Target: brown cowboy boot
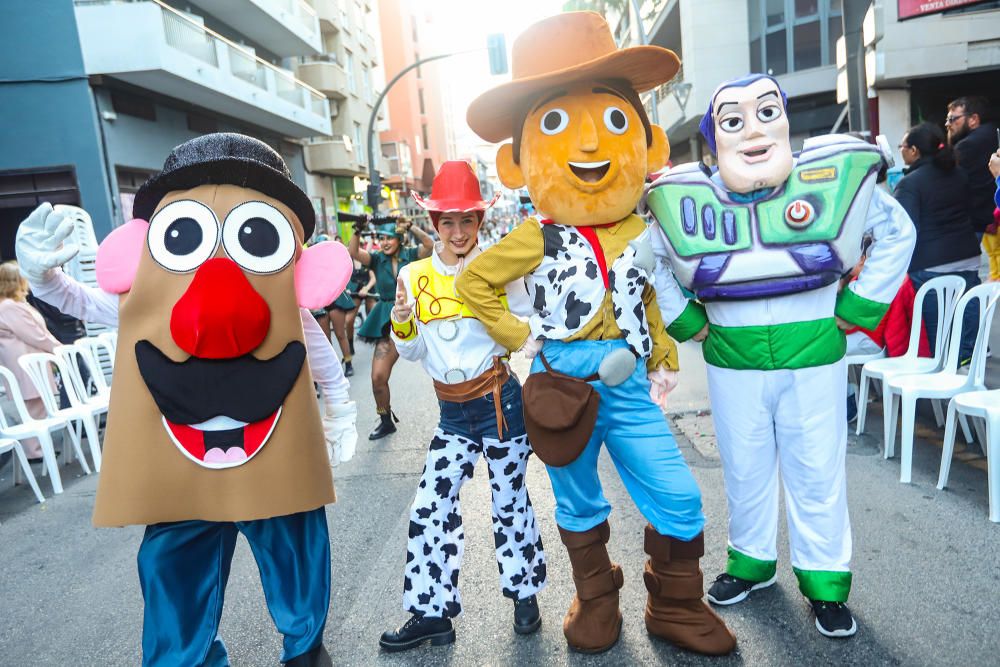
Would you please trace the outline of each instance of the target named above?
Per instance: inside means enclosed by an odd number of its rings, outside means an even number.
[[[652,526],[646,525],[644,550],[650,557],[645,566],[644,581],[649,594],[645,614],[645,620],[648,632],[687,650],[709,655],[726,655],[736,647],[736,638],[722,620],[703,601],[703,578],[698,562],[704,551],[703,532],[688,542],[657,533]]]
[[[623,584],[623,575],[620,567],[611,563],[606,547],[610,534],[609,524],[605,521],[586,532],[573,532],[559,528],[561,538],[567,549],[571,561],[576,594],[564,619],[563,628],[564,634],[571,649],[585,653],[598,653],[608,650],[617,642],[621,632],[622,618],[619,608],[619,590]]]

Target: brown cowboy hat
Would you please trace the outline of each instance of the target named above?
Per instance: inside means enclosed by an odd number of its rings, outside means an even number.
[[[469,127],[486,141],[497,143],[512,136],[516,113],[530,100],[560,84],[606,79],[626,79],[639,94],[671,80],[679,69],[681,63],[674,52],[658,46],[641,46],[618,49],[608,24],[601,15],[588,11],[563,13],[533,24],[515,40],[512,50],[512,80],[482,94],[471,103],[466,114]]]

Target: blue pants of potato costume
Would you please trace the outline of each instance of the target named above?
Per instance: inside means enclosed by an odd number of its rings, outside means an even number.
[[[276,627],[284,635],[282,662],[310,651],[321,643],[330,599],[330,549],[325,507],[280,517],[243,522],[182,521],[147,526],[137,557],[140,583],[145,603],[142,644],[144,665],[159,667],[229,666],[227,651],[218,633],[227,581],[238,532],[246,537],[258,566],[268,608]]]
[[[605,521],[611,511],[611,505],[604,496],[597,470],[598,457],[603,442],[627,490],[640,511],[658,533],[684,540],[690,540],[702,532],[704,524],[700,491],[676,443],[660,408],[650,400],[645,364],[640,361],[630,378],[618,386],[610,387],[599,381],[591,383],[600,396],[598,415],[593,434],[579,458],[564,467],[547,466],[557,504],[556,519],[559,526],[567,531],[584,532]],[[627,346],[624,340],[603,341],[546,341],[542,351],[554,370],[577,377],[584,377],[596,372],[602,360],[610,351]],[[539,357],[532,364],[532,373],[545,370]]]

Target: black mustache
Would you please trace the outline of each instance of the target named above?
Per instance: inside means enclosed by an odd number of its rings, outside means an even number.
[[[305,346],[299,341],[290,341],[279,354],[268,360],[260,360],[248,354],[232,359],[203,359],[193,356],[182,362],[174,362],[147,340],[140,340],[135,345],[136,357],[140,373],[159,410],[168,421],[177,424],[198,424],[219,415],[250,423],[267,418],[281,406],[297,380],[306,356]]]

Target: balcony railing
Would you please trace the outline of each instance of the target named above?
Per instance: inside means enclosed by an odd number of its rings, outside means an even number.
[[[265,90],[269,90],[269,80],[273,81],[275,94],[287,101],[315,113],[323,114],[325,96],[311,87],[295,78],[293,74],[254,55],[243,48],[158,0],[145,0],[161,6],[166,40],[168,44],[217,68],[221,63],[220,52],[225,52],[229,71],[234,76]],[[94,0],[85,0],[91,5]],[[104,0],[105,5],[113,0]]]
[[[294,27],[300,29],[310,40],[316,36],[317,26],[317,12],[303,0],[252,0],[257,4],[265,7],[267,11],[273,15],[279,15],[284,14],[291,17]]]
[[[207,28],[199,21],[158,0],[74,0],[78,8],[93,7],[102,13],[90,15],[90,9],[77,9],[85,13],[77,18],[86,39],[82,40],[86,58],[95,70],[87,72],[96,74],[113,73],[122,75],[127,80],[135,79],[143,72],[150,73],[147,79],[154,87],[160,84],[156,71],[163,70],[203,86],[209,85],[221,95],[235,96],[247,105],[268,108],[256,94],[249,95],[239,90],[240,84],[231,89],[225,81],[227,75],[321,118],[321,123],[328,122],[329,114],[326,96],[295,77],[293,73],[264,60],[250,51]],[[144,35],[143,52],[132,52],[129,47],[115,48],[113,44],[126,44],[127,40],[119,32],[137,29]],[[199,68],[181,65],[185,58],[191,58],[218,71],[210,75]],[[231,103],[219,101],[219,110],[230,113]],[[171,55],[167,58],[158,60],[157,49],[163,50],[164,45],[170,48],[163,53]],[[128,11],[106,10],[99,7],[119,6]],[[154,26],[157,14],[162,24],[162,33]],[[305,122],[308,126],[318,119],[313,118]],[[179,88],[173,94],[184,94]],[[210,102],[207,108],[216,108]]]

